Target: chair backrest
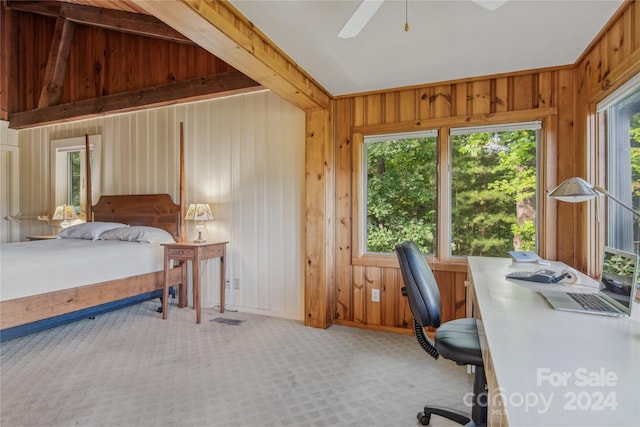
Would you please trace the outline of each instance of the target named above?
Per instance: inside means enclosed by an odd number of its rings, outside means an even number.
[[[415,320],[423,327],[431,327],[438,328],[441,323],[441,299],[436,280],[422,253],[414,242],[407,241],[395,246],[397,258],[398,258],[405,288],[405,292],[408,299],[411,311]]]

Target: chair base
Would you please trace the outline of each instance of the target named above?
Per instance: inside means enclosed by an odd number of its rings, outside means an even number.
[[[432,414],[438,415],[444,417],[464,426],[471,421],[469,414],[459,411],[448,408],[437,406],[425,406],[424,411],[417,414],[417,418],[422,425],[429,425]]]
[[[439,406],[425,406],[424,411],[417,414],[418,419],[422,425],[428,425],[432,414],[438,415],[444,417],[467,427],[486,427],[487,423],[487,413],[488,399],[485,369],[481,366],[476,366],[473,392],[474,394],[471,414]]]
[[[448,408],[437,406],[425,406],[424,411],[417,414],[418,421],[423,425],[429,425],[432,414],[438,415],[451,420],[466,427],[486,427],[486,424],[478,424],[471,419],[469,414]]]

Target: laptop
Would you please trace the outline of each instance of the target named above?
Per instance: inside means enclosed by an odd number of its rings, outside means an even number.
[[[608,247],[604,247],[599,292],[587,294],[583,293],[544,290],[540,292],[552,307],[557,310],[579,312],[618,317],[625,317],[630,316],[636,289],[636,283],[638,271],[638,255]]]

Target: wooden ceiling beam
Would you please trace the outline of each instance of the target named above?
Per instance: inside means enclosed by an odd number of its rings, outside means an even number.
[[[27,12],[54,17],[61,17],[78,24],[97,27],[109,30],[122,32],[191,45],[195,45],[195,43],[180,33],[153,16],[112,9],[106,9],[90,6],[52,1],[20,1],[12,0],[7,3],[11,9],[23,12]]]
[[[238,71],[234,71],[213,76],[174,83],[153,88],[144,89],[106,96],[43,108],[27,112],[9,114],[10,128],[19,129],[65,122],[136,110],[199,100],[209,99],[236,94],[258,91],[264,89],[261,85]]]
[[[61,17],[58,17],[50,50],[41,93],[37,108],[44,108],[58,103],[62,94],[62,90],[68,62],[70,48],[73,38],[74,28],[75,24]]]
[[[196,0],[159,1],[155,0],[137,0],[135,4],[167,24],[216,56],[298,107],[306,111],[311,111],[329,108],[331,95],[227,1]]]
[[[27,12],[53,17],[59,17],[62,3],[55,1],[34,1],[14,0],[10,0],[5,3],[9,9],[22,12]]]

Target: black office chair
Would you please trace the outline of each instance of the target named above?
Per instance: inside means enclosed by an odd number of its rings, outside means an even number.
[[[425,406],[424,411],[417,414],[418,420],[424,425],[428,425],[432,414],[440,415],[463,425],[472,426],[487,426],[487,395],[486,381],[476,321],[470,318],[458,319],[441,324],[441,298],[435,278],[424,257],[414,242],[404,242],[395,247],[404,283],[402,291],[407,298],[414,318],[414,329],[418,342],[427,353],[436,359],[441,355],[461,365],[475,365],[474,394],[471,415],[439,406]],[[427,327],[437,328],[435,335],[435,343],[427,336],[423,328]]]

